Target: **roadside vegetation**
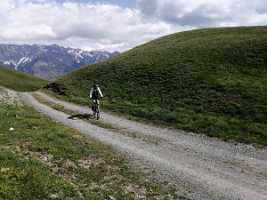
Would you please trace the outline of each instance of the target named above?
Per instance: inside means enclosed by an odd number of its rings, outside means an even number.
[[[235,28],[204,29],[179,33],[164,37],[133,49],[115,58],[77,71],[56,81],[57,91],[61,90],[58,96],[66,100],[81,104],[88,104],[88,88],[96,81],[101,87],[105,95],[103,103],[105,109],[118,113],[124,113],[138,118],[172,126],[181,129],[220,138],[224,140],[233,140],[238,142],[251,143],[266,146],[267,140],[267,27],[242,27]]]
[[[39,114],[31,108],[9,98],[0,96],[0,187],[0,199],[20,200],[29,199],[76,199],[112,200],[140,199],[176,199],[175,193],[171,186],[160,187],[159,185],[132,169],[124,156],[109,147],[82,135],[74,129],[67,128]]]
[[[33,91],[37,90],[41,88],[48,83],[47,81],[43,80],[25,73],[19,72],[14,70],[8,69],[5,68],[0,66],[0,85],[1,85],[10,89],[16,90],[19,91]]]

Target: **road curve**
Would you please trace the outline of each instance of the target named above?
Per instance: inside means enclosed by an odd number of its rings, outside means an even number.
[[[81,120],[71,120],[67,114],[55,110],[45,105],[40,103],[29,93],[21,93],[20,95],[24,102],[31,105],[40,112],[65,125],[77,129],[82,133],[94,138],[104,143],[112,145],[115,148],[127,154],[132,162],[139,167],[148,172],[153,171],[154,176],[162,180],[170,182],[177,186],[177,192],[187,196],[192,199],[241,200],[267,200],[267,151],[254,148],[253,146],[247,145],[228,143],[203,136],[172,129],[162,128],[131,121],[111,114],[106,113],[102,113],[103,121],[117,127],[113,130],[105,129]],[[81,113],[86,113],[90,112],[89,108],[80,106],[53,98],[42,93],[37,93],[49,101],[61,105],[70,110]]]

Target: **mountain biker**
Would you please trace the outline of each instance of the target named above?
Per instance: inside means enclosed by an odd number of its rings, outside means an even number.
[[[94,84],[92,88],[90,90],[89,96],[91,100],[92,98],[92,109],[94,117],[97,117],[98,120],[100,116],[99,117],[99,112],[100,98],[103,98],[103,94],[100,88],[97,84]]]

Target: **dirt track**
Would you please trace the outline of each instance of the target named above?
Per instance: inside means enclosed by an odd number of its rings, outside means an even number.
[[[71,120],[67,114],[54,110],[46,105],[39,103],[30,93],[21,93],[20,95],[24,101],[32,106],[42,113],[57,121],[70,127],[78,129],[82,133],[99,140],[104,143],[109,144],[121,151],[127,153],[130,159],[135,165],[149,173],[153,171],[153,176],[161,180],[176,184],[178,193],[184,194],[192,199],[227,199],[231,200],[235,199],[250,200],[267,200],[267,151],[256,149],[251,145],[247,145],[228,143],[191,133],[186,133],[182,131],[156,127],[132,121],[106,113],[101,114],[104,122],[117,128],[113,130],[105,129],[81,120]],[[39,93],[42,97],[51,102],[61,105],[70,110],[80,113],[90,113],[88,108],[65,102],[52,98],[44,94]]]

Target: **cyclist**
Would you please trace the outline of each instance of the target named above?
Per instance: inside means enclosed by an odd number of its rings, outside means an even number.
[[[93,116],[97,118],[98,120],[100,117],[100,98],[103,98],[103,94],[100,88],[97,84],[94,84],[92,88],[90,90],[89,96],[91,100],[92,98],[92,106]]]

